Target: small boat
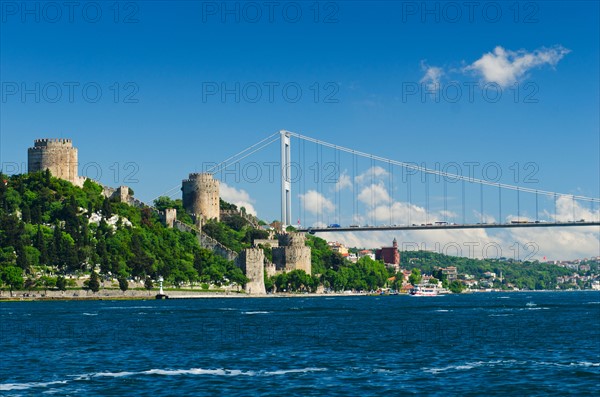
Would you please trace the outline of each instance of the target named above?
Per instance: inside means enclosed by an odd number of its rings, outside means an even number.
[[[437,285],[425,284],[427,285],[418,285],[414,288],[410,290],[409,294],[412,296],[438,296],[439,293]]]

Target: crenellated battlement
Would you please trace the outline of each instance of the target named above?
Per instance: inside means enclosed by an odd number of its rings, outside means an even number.
[[[190,173],[188,179],[184,179],[183,181],[184,183],[199,182],[209,183],[214,184],[218,184],[219,182],[213,178],[213,175],[209,173]]]
[[[72,147],[72,139],[66,138],[43,138],[34,140],[34,148],[53,147],[62,147],[60,146]]]

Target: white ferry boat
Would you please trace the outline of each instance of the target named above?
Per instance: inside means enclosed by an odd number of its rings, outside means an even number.
[[[429,284],[425,284],[427,285],[418,285],[414,288],[410,290],[409,294],[412,296],[438,296],[439,294],[439,288],[435,285]]]

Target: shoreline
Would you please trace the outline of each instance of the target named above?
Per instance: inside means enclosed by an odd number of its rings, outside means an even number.
[[[130,291],[124,294],[110,289],[108,294],[105,289],[104,293],[88,294],[86,293],[82,296],[75,292],[71,294],[67,293],[60,293],[57,291],[48,291],[52,293],[41,294],[19,293],[19,295],[8,296],[4,296],[4,290],[0,297],[0,302],[21,302],[44,301],[75,301],[128,300],[156,300],[156,293],[148,294],[147,291]],[[213,292],[171,291],[166,290],[165,293],[169,298],[165,300],[198,299],[230,298],[234,299],[247,298],[297,298],[340,297],[351,297],[363,296],[368,297],[393,296],[395,295],[352,292],[326,293],[275,293],[260,295],[250,295],[240,292]],[[444,294],[447,295],[466,295],[484,293],[533,293],[556,292],[599,292],[598,290],[539,290],[517,291],[471,291],[459,294]],[[408,294],[401,293],[397,296],[408,296]]]

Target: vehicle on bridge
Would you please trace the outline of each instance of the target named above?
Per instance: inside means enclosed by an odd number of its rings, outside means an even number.
[[[326,227],[330,228],[340,228],[342,227],[338,224],[331,224]]]

